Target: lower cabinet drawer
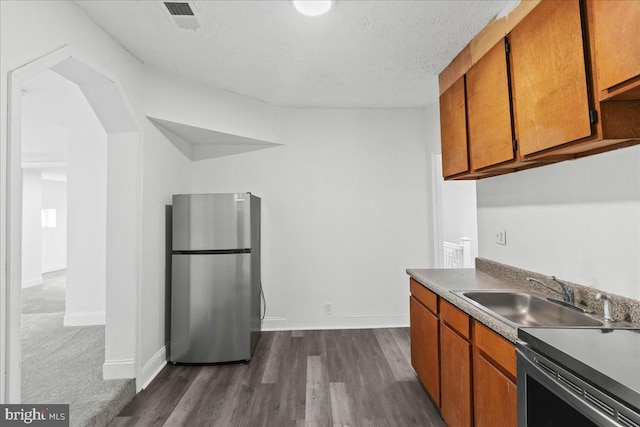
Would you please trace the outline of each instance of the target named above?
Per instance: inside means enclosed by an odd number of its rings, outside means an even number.
[[[413,297],[414,297],[424,306],[434,314],[437,315],[438,313],[438,296],[434,293],[416,281],[412,278],[410,281],[410,291]]]
[[[482,352],[491,359],[515,381],[516,375],[516,358],[515,345],[476,320],[473,320],[474,334],[474,345]]]
[[[466,339],[470,339],[470,317],[465,313],[450,303],[442,299],[440,300],[440,319]]]

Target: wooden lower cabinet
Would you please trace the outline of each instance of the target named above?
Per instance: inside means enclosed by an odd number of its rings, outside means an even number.
[[[517,413],[516,360],[515,345],[474,319],[473,324],[473,377],[474,399],[474,418],[476,427],[517,427]]]
[[[471,374],[471,344],[442,322],[440,323],[441,374],[441,415],[449,427],[463,427],[472,425],[472,397]]]
[[[430,395],[436,405],[440,406],[440,370],[439,347],[439,319],[418,301],[415,297],[410,296],[410,315],[411,363],[418,377]]]
[[[517,416],[516,357],[514,344],[412,279],[411,284],[410,313],[411,363],[418,377],[435,403],[440,409],[441,415],[448,427],[517,427]]]
[[[474,417],[475,427],[517,427],[517,391],[516,384],[499,370],[477,350],[473,352],[473,378],[474,400]]]

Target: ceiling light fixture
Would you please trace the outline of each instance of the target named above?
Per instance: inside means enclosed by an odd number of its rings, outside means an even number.
[[[291,3],[296,10],[300,13],[307,16],[319,16],[329,11],[333,5],[334,0],[291,0]]]

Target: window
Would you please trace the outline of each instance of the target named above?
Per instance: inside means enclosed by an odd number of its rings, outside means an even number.
[[[56,228],[56,209],[42,209],[41,214],[41,218],[42,228]]]

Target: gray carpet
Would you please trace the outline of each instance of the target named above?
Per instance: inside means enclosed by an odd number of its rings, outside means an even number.
[[[43,284],[27,288],[22,290],[22,314],[59,313],[64,313],[65,309],[65,300],[66,278],[65,270],[62,270],[43,274]]]
[[[27,403],[70,403],[70,426],[104,426],[123,409],[135,394],[135,380],[102,380],[102,365],[104,361],[104,326],[63,327],[65,287],[65,276],[63,271],[43,275],[45,284],[23,289],[22,340],[22,402]]]

